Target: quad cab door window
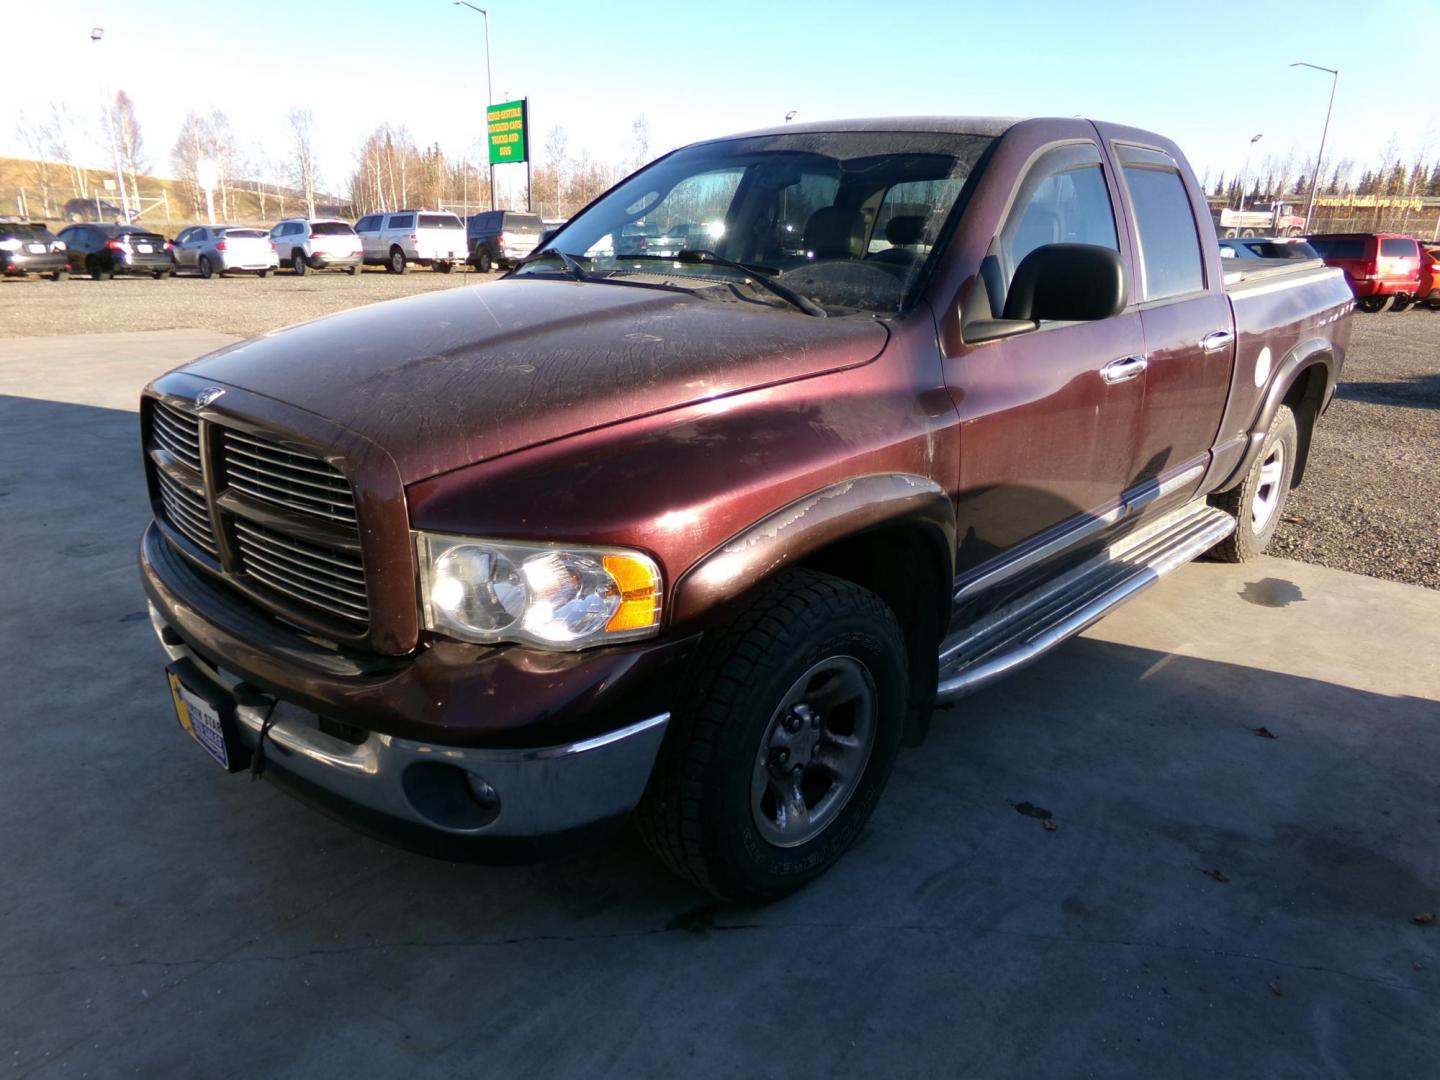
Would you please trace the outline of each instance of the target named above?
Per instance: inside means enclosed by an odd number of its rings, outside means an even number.
[[[1197,210],[1176,160],[1160,149],[1119,144],[1115,148],[1130,200],[1138,251],[1142,321],[1148,365],[1145,408],[1136,486],[1193,473],[1195,487],[1201,478],[1200,469],[1215,441],[1229,388],[1234,355],[1231,308],[1218,282],[1209,288],[1198,228]]]
[[[963,577],[1036,542],[1110,520],[1132,482],[1145,393],[1144,343],[1139,316],[1132,306],[1101,319],[1027,321],[1015,316],[1012,285],[1026,257],[1044,258],[1049,245],[1086,245],[1113,277],[1117,266],[1128,282],[1127,262],[1114,207],[1117,193],[1095,142],[1077,140],[1038,150],[1014,191],[964,308],[962,330],[968,342],[976,328],[1007,325],[1007,334],[970,346],[944,368],[961,417],[959,569]]]

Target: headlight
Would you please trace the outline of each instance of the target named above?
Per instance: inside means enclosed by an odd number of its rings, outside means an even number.
[[[650,636],[658,631],[663,589],[658,567],[648,556],[629,550],[570,546],[528,545],[416,532],[415,537],[425,627],[448,636],[476,642],[512,642],[569,650]]]

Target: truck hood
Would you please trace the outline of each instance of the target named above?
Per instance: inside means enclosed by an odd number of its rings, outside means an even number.
[[[581,431],[754,388],[863,363],[880,354],[888,335],[882,323],[863,317],[821,319],[745,302],[718,302],[667,290],[545,279],[513,280],[463,287],[357,309],[261,336],[202,358],[184,369],[200,377],[247,390],[308,410],[368,438],[391,453],[405,484]]]

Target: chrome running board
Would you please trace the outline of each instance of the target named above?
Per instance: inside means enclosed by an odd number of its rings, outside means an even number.
[[[938,698],[942,700],[972,692],[1028,664],[1068,638],[1083,631],[1121,603],[1158,581],[1164,574],[1204,553],[1231,533],[1236,525],[1232,516],[1196,500],[1119,539],[1090,560],[973,623],[952,632],[941,648]]]

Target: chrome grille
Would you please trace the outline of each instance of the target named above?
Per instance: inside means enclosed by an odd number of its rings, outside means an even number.
[[[157,400],[152,413],[152,428],[156,444],[199,474],[201,467],[198,420],[195,416],[184,412]]]
[[[219,558],[209,514],[203,496],[180,485],[164,472],[157,470],[156,474],[162,505],[167,519],[173,527],[198,547],[213,557]]]
[[[319,458],[289,450],[265,438],[232,430],[224,430],[225,475],[230,489],[256,500],[350,526],[357,524],[354,499],[349,483],[340,472]]]
[[[312,543],[245,520],[237,519],[234,523],[236,542],[243,571],[265,587],[351,623],[366,624],[369,616],[363,565],[359,555]]]

